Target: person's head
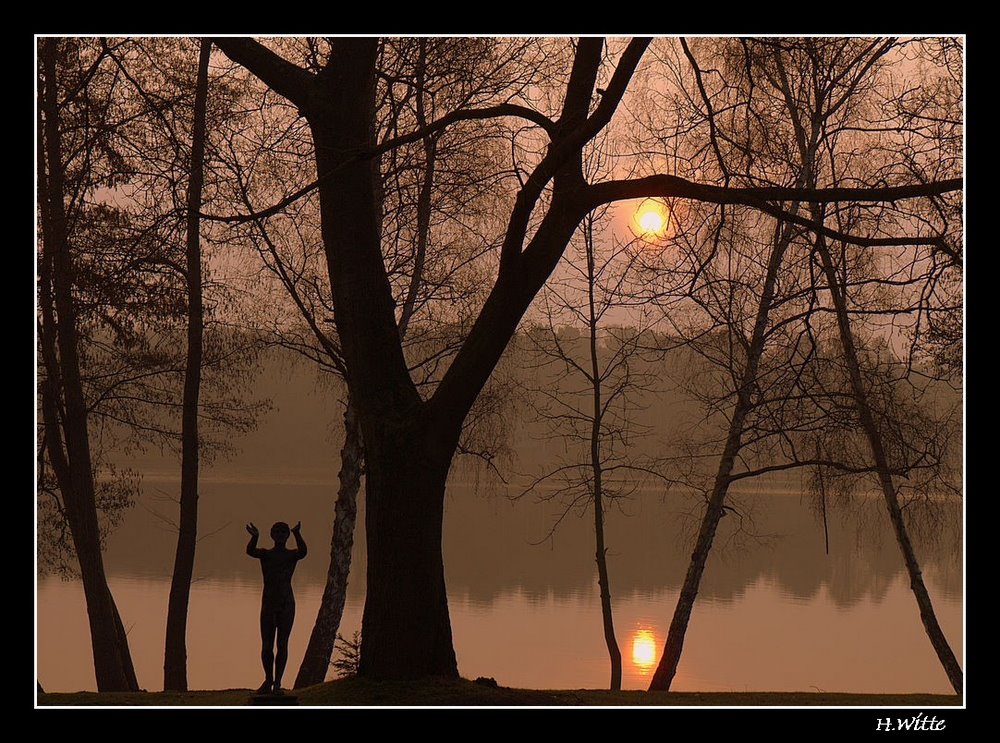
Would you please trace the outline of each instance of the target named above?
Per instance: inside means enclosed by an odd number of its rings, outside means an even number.
[[[286,522],[275,522],[271,528],[270,534],[275,543],[282,543],[286,542],[290,535],[290,528]]]

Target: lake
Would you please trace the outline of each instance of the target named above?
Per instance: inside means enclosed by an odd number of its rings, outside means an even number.
[[[725,519],[696,604],[674,690],[818,690],[830,692],[950,692],[950,686],[925,636],[896,548],[875,498],[829,516],[830,554],[825,553],[823,528],[808,500],[790,488],[770,485],[744,490],[736,499],[753,522]],[[539,688],[601,688],[608,684],[609,666],[603,638],[590,519],[569,517],[545,540],[557,509],[552,503],[507,500],[503,487],[483,488],[454,476],[447,497],[444,552],[455,646],[463,677],[491,676],[504,686]],[[245,555],[244,523],[252,519],[265,534],[273,520],[300,521],[311,551],[293,578],[298,607],[285,682],[293,682],[320,599],[328,562],[334,479],[259,473],[248,483],[231,473],[204,476],[200,509],[201,532],[189,618],[189,687],[194,688],[255,688],[260,682],[258,624],[260,579],[258,563]],[[644,688],[658,659],[689,556],[697,502],[692,496],[648,494],[635,497],[608,518],[609,565],[617,634],[625,661],[623,687]],[[111,587],[124,620],[141,687],[162,689],[163,634],[175,535],[167,522],[178,485],[174,479],[146,475],[143,496],[110,539],[105,559]],[[83,591],[79,582],[40,578],[37,595],[37,675],[47,691],[95,690]],[[916,541],[943,630],[961,658],[963,643],[962,561],[953,523],[947,536],[931,533]],[[364,594],[364,538],[359,527],[342,634],[359,630]]]

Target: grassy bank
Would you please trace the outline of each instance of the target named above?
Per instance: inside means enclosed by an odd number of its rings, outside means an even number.
[[[797,692],[663,692],[588,690],[540,690],[495,688],[464,680],[445,680],[435,679],[412,682],[374,682],[357,679],[348,679],[328,682],[295,692],[300,706],[628,706],[876,706],[880,707],[961,705],[960,697],[953,695],[919,694],[865,694]],[[246,688],[214,691],[114,693],[77,692],[40,694],[37,702],[42,706],[62,705],[79,706],[247,706],[252,692]]]

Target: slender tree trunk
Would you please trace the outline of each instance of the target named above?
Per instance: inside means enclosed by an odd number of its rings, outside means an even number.
[[[595,279],[595,264],[592,227],[592,216],[587,216],[585,226],[585,236],[588,274],[589,344],[593,396],[592,403],[590,461],[593,478],[593,499],[596,553],[604,635],[609,655],[611,668],[610,690],[620,690],[622,677],[622,657],[614,629],[611,593],[604,533],[603,482],[603,470],[601,456],[602,402],[602,390],[597,341],[598,320],[595,310],[594,285]]]
[[[849,374],[853,397],[861,425],[869,444],[892,527],[910,580],[910,587],[915,597],[926,633],[943,668],[955,692],[960,695],[963,690],[963,671],[939,624],[911,541],[908,534],[879,429],[868,402],[857,351],[851,331],[846,294],[846,281],[841,286],[831,255],[822,236],[817,236],[816,246],[821,258],[823,269],[835,310],[842,347]],[[822,220],[822,210],[813,208],[813,220]]]
[[[430,223],[432,212],[432,192],[434,188],[437,153],[437,136],[426,136],[422,141],[424,152],[424,169],[416,206],[416,236],[414,250],[413,269],[407,289],[402,301],[399,325],[400,340],[405,338],[409,323],[416,309],[417,296],[423,283],[423,277],[430,231]],[[419,54],[416,79],[415,110],[417,127],[422,128],[427,125],[424,100],[425,92],[426,57],[426,38],[419,41]]]
[[[786,224],[776,238],[768,263],[766,277],[757,311],[745,366],[738,389],[736,404],[729,427],[726,442],[689,565],[668,632],[664,650],[648,689],[668,691],[675,675],[682,651],[687,628],[717,528],[722,517],[734,462],[741,446],[745,418],[752,406],[752,397],[759,362],[764,348],[769,314],[774,297],[776,281],[783,257],[790,242],[791,228]]]
[[[199,455],[198,423],[204,328],[199,214],[202,200],[208,83],[208,68],[212,42],[202,38],[197,73],[187,205],[186,278],[188,299],[187,356],[182,407],[182,450],[179,531],[173,572],[168,602],[164,660],[164,690],[187,691],[187,674],[186,631],[190,593],[197,539]]]
[[[820,499],[822,521],[823,523],[825,552],[828,556],[830,551],[827,505],[827,498],[824,475],[824,470],[822,465],[817,465],[816,469],[820,491]],[[816,441],[815,457],[818,462],[822,453],[819,441]]]
[[[61,437],[46,437],[80,567],[90,627],[98,691],[136,691],[138,686],[128,647],[126,634],[107,583],[102,557],[89,438],[87,410],[80,371],[76,315],[72,293],[74,273],[66,224],[57,77],[58,38],[41,39],[40,54],[44,80],[41,105],[44,121],[41,133],[39,179],[43,254],[41,263],[49,273],[43,297],[43,342],[50,345],[44,356],[48,381],[46,427],[51,433],[60,428]],[[55,392],[61,392],[61,401],[53,398]]]
[[[603,505],[599,472],[595,472],[594,510],[596,543],[596,558],[601,601],[604,635],[609,654],[611,669],[610,690],[620,690],[622,679],[622,656],[616,637],[613,620],[612,602],[604,536]]]
[[[336,500],[329,568],[323,595],[307,648],[294,685],[296,689],[324,682],[330,663],[346,600],[346,593],[351,565],[354,535],[357,512],[357,495],[360,487],[363,450],[360,428],[355,410],[349,398],[344,415],[345,440],[341,450],[341,468],[339,474],[339,491]]]

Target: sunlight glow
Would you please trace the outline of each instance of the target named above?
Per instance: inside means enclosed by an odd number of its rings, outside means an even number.
[[[634,219],[640,234],[646,237],[660,237],[666,233],[669,225],[670,213],[666,205],[659,200],[651,199],[646,199],[639,205],[634,215]]]
[[[656,662],[656,654],[657,650],[655,637],[651,630],[641,629],[634,632],[632,639],[632,661],[634,665],[641,674],[646,674],[652,669]]]

